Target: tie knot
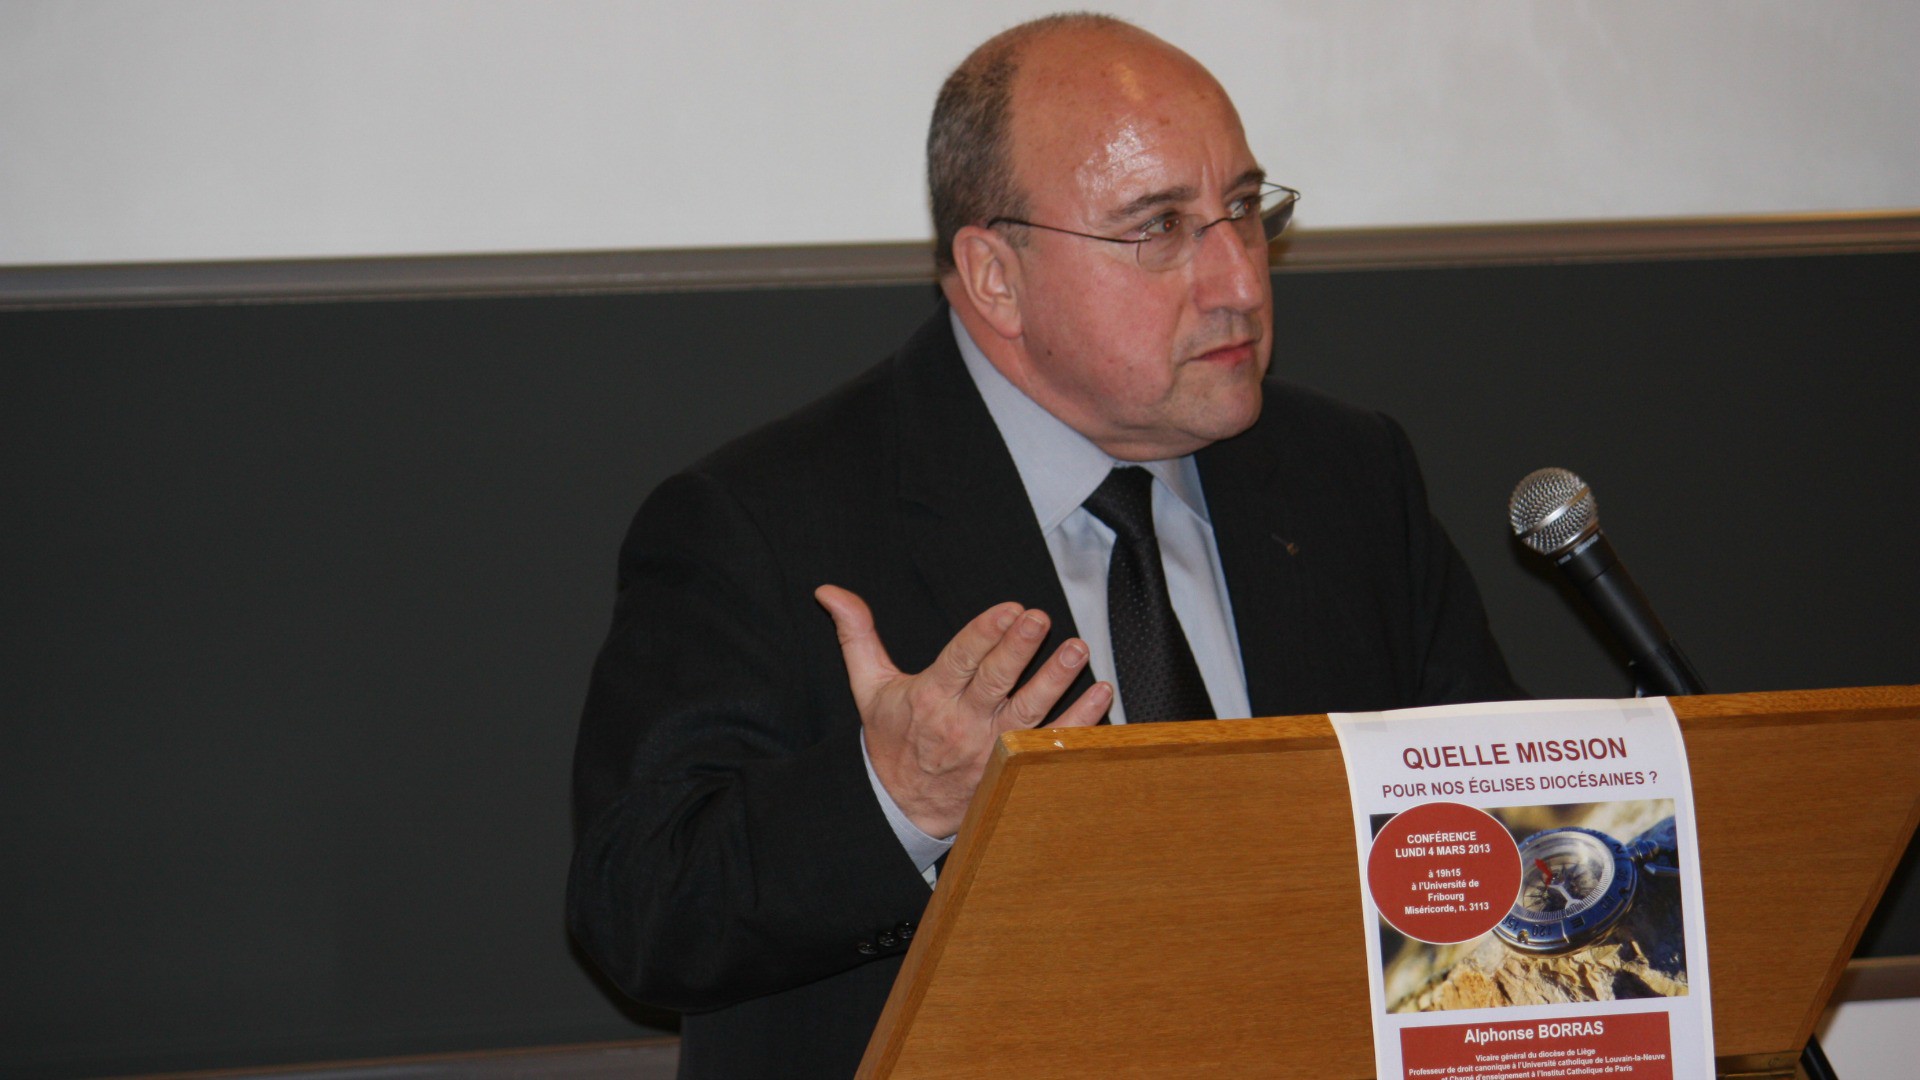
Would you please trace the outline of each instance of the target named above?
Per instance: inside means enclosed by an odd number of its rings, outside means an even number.
[[[1115,467],[1103,482],[1083,503],[1085,508],[1122,538],[1130,542],[1154,538],[1152,512],[1152,476],[1146,469],[1136,466]]]

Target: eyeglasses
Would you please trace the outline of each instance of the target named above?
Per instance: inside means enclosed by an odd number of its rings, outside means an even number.
[[[1264,247],[1279,237],[1289,223],[1301,192],[1278,184],[1264,184],[1258,192],[1231,201],[1228,215],[1208,222],[1199,215],[1169,212],[1156,216],[1126,236],[1103,236],[1007,217],[997,217],[985,223],[989,228],[1003,224],[1042,229],[1095,240],[1132,245],[1142,268],[1151,272],[1170,271],[1186,264],[1206,232],[1218,224],[1227,223],[1251,251]]]

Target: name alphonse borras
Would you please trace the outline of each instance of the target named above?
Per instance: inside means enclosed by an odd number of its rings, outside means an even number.
[[[1542,1022],[1535,1026],[1500,1028],[1466,1028],[1464,1042],[1471,1045],[1538,1039],[1552,1039],[1576,1036],[1599,1036],[1605,1033],[1604,1019]]]

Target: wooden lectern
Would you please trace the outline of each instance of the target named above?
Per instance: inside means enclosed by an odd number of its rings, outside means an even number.
[[[992,760],[861,1066],[860,1078],[1199,1076],[1372,1078],[1374,1062],[1356,850],[1343,760],[1325,715],[1009,733]],[[1920,686],[1675,698],[1694,782],[1712,986],[1715,1045],[1722,1076],[1788,1077],[1920,817]]]

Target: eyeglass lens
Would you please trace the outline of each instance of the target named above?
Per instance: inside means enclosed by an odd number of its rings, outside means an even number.
[[[1266,194],[1257,210],[1238,218],[1227,218],[1209,223],[1195,215],[1187,215],[1179,228],[1157,235],[1152,239],[1135,246],[1142,267],[1151,270],[1171,269],[1183,264],[1190,258],[1202,232],[1218,224],[1228,224],[1249,248],[1262,247],[1279,237],[1289,222],[1298,195],[1283,188]]]

